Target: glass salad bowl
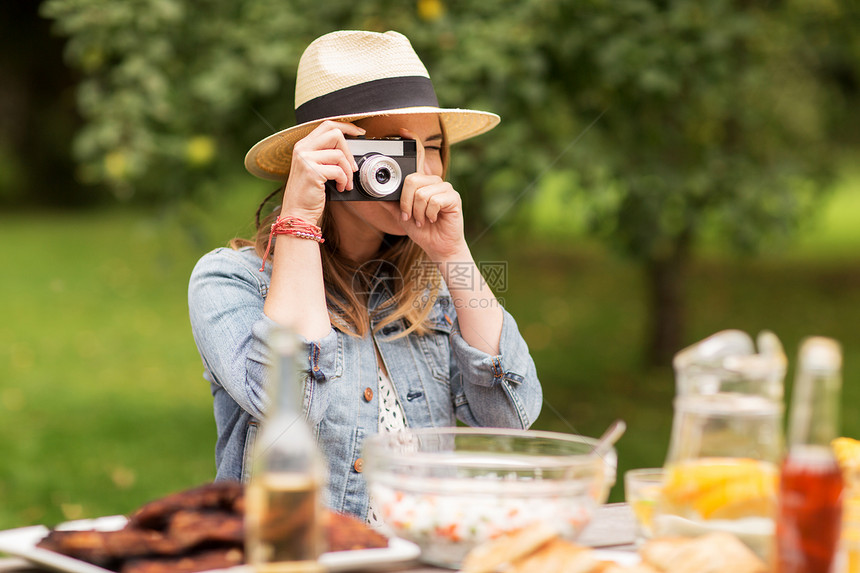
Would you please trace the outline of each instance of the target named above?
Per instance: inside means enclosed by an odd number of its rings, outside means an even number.
[[[373,507],[388,533],[415,542],[422,550],[422,561],[455,569],[472,547],[507,532],[541,521],[557,528],[563,537],[573,540],[589,521],[596,507],[605,503],[616,476],[617,454],[611,446],[603,452],[595,451],[596,439],[574,435],[540,431],[453,427],[412,430],[372,436],[365,441],[363,458]]]

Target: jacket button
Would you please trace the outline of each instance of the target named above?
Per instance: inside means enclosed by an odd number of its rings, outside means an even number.
[[[368,402],[372,401],[373,397],[373,391],[370,387],[366,387],[364,391],[363,395],[366,402]]]
[[[356,472],[361,473],[363,470],[363,463],[364,463],[362,458],[358,458],[355,462],[353,466]]]

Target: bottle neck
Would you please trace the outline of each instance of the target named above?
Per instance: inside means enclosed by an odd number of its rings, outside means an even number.
[[[841,376],[839,371],[801,371],[798,376],[792,404],[788,441],[788,446],[829,446],[830,442],[839,435],[839,402],[841,390]]]
[[[269,375],[265,389],[268,400],[255,444],[252,478],[268,473],[285,473],[309,475],[318,480],[323,471],[314,436],[305,416],[302,401],[303,375],[298,367],[299,339],[287,331],[278,331],[272,334],[270,341],[271,346]]]
[[[301,378],[294,352],[290,348],[276,348],[272,358],[271,378],[267,388],[269,399],[266,417],[290,415],[300,415],[303,411],[302,406],[303,400],[301,385]]]
[[[283,328],[274,331],[270,337],[271,353],[271,365],[269,369],[270,376],[266,386],[266,392],[268,396],[268,403],[265,415],[269,420],[274,417],[293,416],[303,413],[302,378],[297,359],[299,346],[299,339],[290,329]]]

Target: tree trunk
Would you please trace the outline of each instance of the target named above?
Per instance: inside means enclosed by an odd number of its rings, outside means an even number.
[[[684,301],[685,289],[685,273],[689,257],[689,238],[686,234],[677,241],[672,251],[665,256],[652,258],[645,263],[645,270],[647,275],[649,324],[647,334],[647,359],[650,366],[661,367],[671,366],[673,356],[682,348],[685,323]]]

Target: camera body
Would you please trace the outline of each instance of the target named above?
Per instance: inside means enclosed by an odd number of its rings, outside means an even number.
[[[345,139],[359,169],[354,174],[353,189],[338,192],[333,181],[326,182],[326,197],[328,201],[399,201],[406,176],[417,171],[417,149],[415,140],[398,138],[370,139],[361,137]]]

